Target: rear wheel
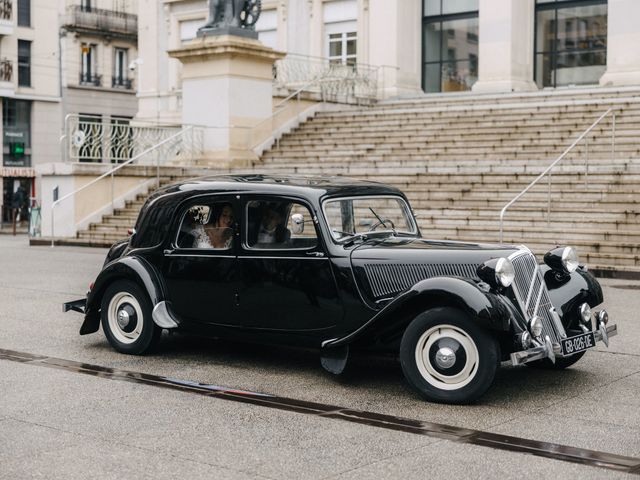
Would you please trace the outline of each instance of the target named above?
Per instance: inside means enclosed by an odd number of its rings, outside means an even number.
[[[425,398],[430,401],[445,403],[470,403],[485,393],[493,381],[499,362],[499,348],[495,339],[470,319],[465,313],[453,308],[435,308],[418,315],[408,326],[401,341],[400,358],[403,371],[408,382]]]
[[[113,348],[122,353],[133,354],[137,355],[146,353],[153,349],[159,341],[162,329],[155,324],[152,319],[152,308],[147,293],[137,284],[128,280],[119,280],[108,287],[103,297],[101,305],[101,313],[102,327],[109,342]]]

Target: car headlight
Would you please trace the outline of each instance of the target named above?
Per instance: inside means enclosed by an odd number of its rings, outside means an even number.
[[[548,252],[544,256],[544,262],[553,269],[568,274],[573,273],[578,268],[579,264],[577,253],[573,247],[568,246],[564,247],[559,247]]]
[[[587,303],[584,303],[580,305],[579,310],[580,317],[582,321],[583,324],[588,324],[591,319],[592,313],[590,307]]]
[[[494,287],[507,287],[511,285],[515,276],[514,268],[511,262],[508,258],[503,257],[488,260],[483,264],[478,267],[477,272],[481,279]]]

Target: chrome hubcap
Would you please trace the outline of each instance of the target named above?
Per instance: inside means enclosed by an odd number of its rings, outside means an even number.
[[[455,364],[456,360],[456,356],[453,350],[447,347],[443,347],[438,350],[435,357],[436,364],[441,368],[446,369],[451,368]]]
[[[117,320],[119,327],[124,330],[128,326],[129,322],[129,314],[124,309],[120,309],[118,313]]]

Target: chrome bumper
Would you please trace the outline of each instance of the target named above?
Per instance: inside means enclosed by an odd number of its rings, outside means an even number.
[[[561,356],[561,346],[558,344],[552,344],[547,336],[545,343],[529,349],[517,352],[511,353],[511,363],[514,365],[519,365],[533,361],[548,358],[555,363],[555,359],[557,356]],[[599,329],[593,332],[595,337],[596,342],[602,341],[608,348],[608,338],[617,335],[617,325],[613,324],[605,327],[604,325]]]

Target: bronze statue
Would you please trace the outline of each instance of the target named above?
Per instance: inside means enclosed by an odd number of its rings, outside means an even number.
[[[209,30],[211,34],[216,29],[240,28],[252,30],[259,17],[261,10],[261,0],[209,0],[209,17],[206,24],[200,30]]]

